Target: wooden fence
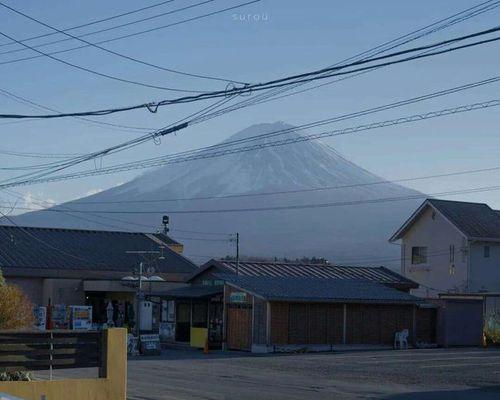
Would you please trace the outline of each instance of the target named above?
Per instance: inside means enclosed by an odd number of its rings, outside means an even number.
[[[0,331],[0,372],[25,370],[29,371],[40,370],[95,367],[99,367],[100,372],[105,371],[106,353],[106,332],[88,331],[83,332],[67,331],[25,332]]]

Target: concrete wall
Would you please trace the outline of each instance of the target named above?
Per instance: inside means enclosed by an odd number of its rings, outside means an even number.
[[[401,274],[422,285],[419,289],[412,290],[412,294],[427,297],[436,297],[440,291],[453,290],[465,290],[467,285],[468,269],[468,251],[465,238],[457,228],[449,222],[438,212],[433,212],[432,208],[428,207],[405,235],[402,241],[402,251]],[[412,265],[412,250],[413,246],[427,246],[428,259],[426,264]],[[454,245],[454,261],[450,263],[450,245]],[[439,289],[434,290],[429,288]]]
[[[7,283],[18,286],[31,300],[33,304],[40,305],[44,305],[48,304],[49,298],[53,304],[81,305],[85,304],[85,294],[83,288],[83,281],[80,279],[52,279],[34,278],[10,276],[6,278]]]
[[[39,400],[43,398],[50,400],[68,399],[75,400],[126,400],[127,368],[127,349],[126,342],[127,334],[125,329],[116,328],[108,330],[107,352],[106,358],[107,362],[105,378],[85,379],[72,379],[48,381],[13,382],[0,382],[0,392],[6,393],[15,396],[28,400]]]
[[[83,280],[77,279],[44,279],[43,286],[43,300],[42,304],[48,304],[49,298],[50,298],[52,304],[82,305],[85,304],[85,293],[83,289]]]
[[[11,277],[5,279],[8,284],[18,286],[30,299],[33,304],[39,305],[43,304],[43,278]]]
[[[474,292],[486,290],[496,292],[500,291],[500,243],[488,242],[473,242],[470,247],[470,291]],[[490,247],[490,257],[488,258],[484,257],[484,246],[486,245]]]

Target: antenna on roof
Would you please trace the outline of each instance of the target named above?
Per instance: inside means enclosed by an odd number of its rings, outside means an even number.
[[[169,217],[168,215],[164,215],[162,219],[162,222],[164,226],[164,234],[167,235],[169,231]]]

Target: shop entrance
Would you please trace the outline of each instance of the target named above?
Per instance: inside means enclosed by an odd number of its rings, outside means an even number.
[[[176,316],[176,328],[175,332],[176,334],[175,340],[179,342],[190,342],[191,313],[191,303],[177,303]]]
[[[234,304],[230,303],[228,306],[228,325],[227,336],[228,348],[232,350],[242,350],[249,351],[251,350],[252,330],[252,304]]]

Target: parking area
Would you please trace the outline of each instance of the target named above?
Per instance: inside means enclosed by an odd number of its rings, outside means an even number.
[[[245,353],[215,353],[204,355],[197,351],[183,350],[168,350],[160,357],[134,359],[129,361],[128,396],[130,400],[189,399],[211,399],[215,400],[232,399],[244,400],[249,399],[389,399],[395,400],[414,399],[430,400],[437,399],[500,399],[500,349],[436,349],[397,351],[367,351],[315,354],[272,355],[258,356]]]

